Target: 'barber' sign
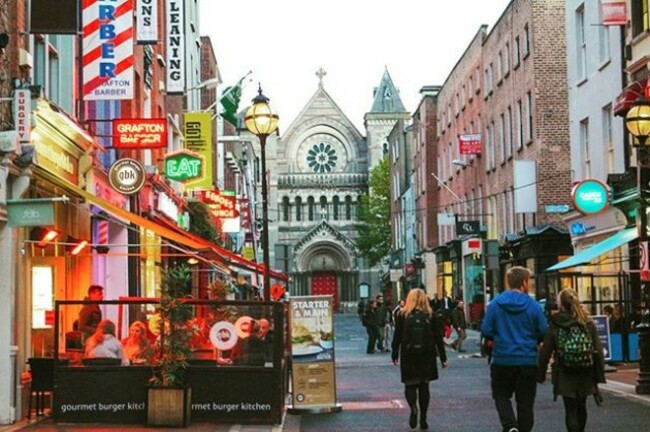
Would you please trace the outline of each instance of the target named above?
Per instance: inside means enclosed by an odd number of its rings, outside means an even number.
[[[85,100],[111,100],[132,99],[134,82],[133,27],[133,0],[87,0],[82,2],[83,46],[83,91]]]

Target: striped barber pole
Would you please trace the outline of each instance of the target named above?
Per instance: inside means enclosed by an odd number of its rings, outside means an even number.
[[[84,100],[101,100],[132,99],[134,94],[133,13],[133,0],[82,0],[83,46],[83,86]]]
[[[107,245],[108,243],[109,226],[109,222],[105,220],[101,220],[97,222],[97,244],[100,245]]]

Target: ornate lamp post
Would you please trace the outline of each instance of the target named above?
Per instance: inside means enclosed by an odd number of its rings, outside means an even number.
[[[650,134],[650,102],[646,97],[649,89],[646,87],[646,95],[639,98],[625,116],[625,124],[628,131],[633,135],[636,140],[634,144],[637,148],[637,174],[640,205],[637,211],[637,224],[639,231],[639,248],[648,251],[648,225],[647,202],[650,198],[648,180],[645,172],[650,169],[648,165],[648,151],[646,143]],[[639,375],[635,389],[637,394],[650,394],[650,273],[640,268],[640,281],[642,288],[643,299],[646,309],[642,321],[637,327],[639,337],[640,367]]]
[[[265,145],[266,147],[266,138],[277,130],[279,118],[277,114],[273,112],[269,104],[269,99],[262,94],[261,84],[258,95],[252,100],[252,104],[248,109],[244,119],[246,127],[250,132],[257,136],[260,141],[261,151],[262,187],[262,241],[264,272],[264,300],[270,300],[270,278],[269,274],[270,268],[269,249],[268,216],[268,193]]]

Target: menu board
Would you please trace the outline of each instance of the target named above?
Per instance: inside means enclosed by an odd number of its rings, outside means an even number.
[[[293,408],[323,408],[336,406],[336,400],[333,313],[333,303],[332,296],[306,296],[304,297],[292,297],[290,301],[291,311],[291,350],[293,362],[292,378]]]

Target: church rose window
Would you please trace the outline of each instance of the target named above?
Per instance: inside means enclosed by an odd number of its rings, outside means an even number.
[[[328,173],[333,171],[336,166],[336,163],[338,158],[334,149],[330,144],[319,143],[314,145],[308,152],[306,159],[309,167],[316,173]]]

